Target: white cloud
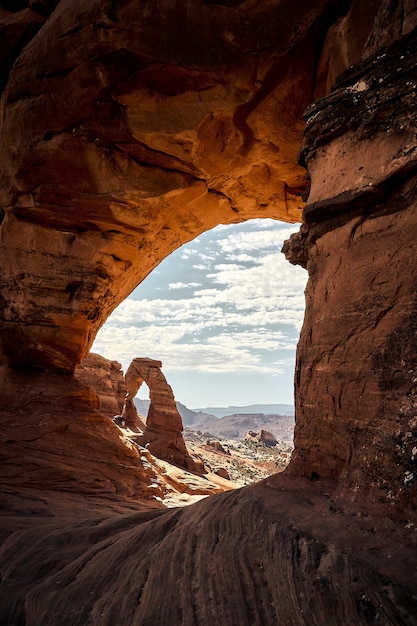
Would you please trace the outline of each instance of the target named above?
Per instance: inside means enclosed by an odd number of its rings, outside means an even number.
[[[167,287],[171,290],[173,290],[185,288],[192,288],[196,287],[201,286],[201,283],[195,282],[186,283],[182,282],[178,282],[174,283],[169,283]]]
[[[229,254],[227,255],[227,259],[231,261],[236,261],[242,263],[252,263],[256,264],[262,261],[257,256],[249,255],[245,253],[241,253],[239,254]]]
[[[193,255],[195,255],[199,254],[199,250],[198,249],[190,248],[185,248],[182,253],[180,258],[183,259],[187,259]]]
[[[233,253],[245,251],[257,251],[259,254],[269,248],[275,248],[277,251],[281,249],[283,241],[289,238],[294,231],[294,226],[277,230],[262,230],[251,232],[232,232],[225,238],[217,241],[217,245],[221,248],[224,253]]]
[[[205,254],[205,253],[200,252],[198,255],[201,260],[206,261],[211,261],[215,260],[216,256],[218,256],[218,253]]]
[[[285,347],[287,340],[284,336],[274,339],[263,333],[257,338],[255,333],[237,333],[230,336],[224,333],[217,338],[209,338],[207,342],[189,343],[180,342],[184,335],[184,330],[189,330],[187,326],[170,327],[162,336],[160,326],[150,326],[140,331],[135,331],[130,327],[105,327],[102,331],[98,347],[110,358],[121,361],[126,369],[132,358],[147,356],[161,360],[165,371],[191,370],[202,372],[245,372],[278,374],[283,363],[275,361],[272,366],[261,363],[260,355],[252,350],[276,350],[281,341]]]

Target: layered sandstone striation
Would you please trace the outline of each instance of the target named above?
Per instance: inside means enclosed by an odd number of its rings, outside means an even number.
[[[126,389],[124,377],[121,364],[116,361],[111,361],[95,353],[90,353],[77,368],[75,373],[75,377],[80,380],[87,386],[92,387],[97,393],[99,397],[101,411],[111,419],[115,416],[122,413],[126,394]]]
[[[0,2],[1,33],[11,35],[2,51],[0,190],[1,483],[0,616],[6,624],[194,624],[353,624],[416,625],[417,556],[416,275],[416,9],[414,0],[371,0],[364,11],[363,1],[276,2],[191,0],[151,2],[92,0],[34,1]],[[171,251],[210,227],[262,216],[296,222],[303,214],[303,226],[286,246],[288,258],[307,267],[306,315],[297,353],[295,450],[287,472],[252,487],[222,494],[183,510],[166,511],[149,486],[152,472],[138,450],[100,408],[100,393],[72,374],[110,312]],[[298,156],[305,124],[306,131],[299,165]]]
[[[128,498],[148,500],[151,506],[159,506],[149,491],[150,474],[144,466],[137,446],[123,437],[121,431],[101,409],[99,393],[82,381],[69,375],[51,374],[47,376],[40,372],[10,369],[3,366],[0,370],[1,395],[0,400],[1,429],[0,448],[2,491],[17,496],[23,491],[34,489],[40,494],[34,497],[35,501],[42,497],[42,493],[52,491],[77,494],[94,498],[97,494],[116,502]]]
[[[415,530],[394,524],[389,519],[347,515],[340,511],[329,514],[330,498],[306,481],[294,490],[278,491],[262,483],[209,498],[186,508],[157,511],[133,510],[99,516],[94,509],[88,518],[78,504],[70,502],[64,524],[61,508],[44,496],[49,517],[44,519],[45,504],[21,500],[20,505],[33,507],[31,518],[3,517],[3,531],[9,535],[0,547],[3,580],[0,607],[7,624],[34,624],[55,622],[64,626],[81,626],[99,623],[109,626],[116,624],[137,625],[172,624],[186,626],[220,624],[249,626],[256,623],[267,626],[308,625],[315,624],[361,626],[372,623],[387,626],[416,625],[415,574]],[[36,523],[36,543],[32,539]],[[19,580],[20,594],[15,592]]]

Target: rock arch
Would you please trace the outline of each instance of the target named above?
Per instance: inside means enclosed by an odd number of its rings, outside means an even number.
[[[301,113],[312,99],[314,68],[305,62],[305,49],[318,44],[317,9],[301,10],[293,33],[276,40],[277,21],[285,19],[270,0],[259,7],[253,3],[250,27],[229,18],[231,9],[199,3],[188,1],[174,7],[168,2],[154,11],[133,1],[114,4],[93,0],[85,12],[82,3],[62,0],[34,39],[27,44],[11,69],[3,100],[1,205],[5,215],[1,225],[3,260],[1,268],[2,300],[1,331],[3,358],[14,366],[22,365],[70,372],[88,351],[95,334],[108,315],[166,255],[183,243],[220,223],[231,223],[262,215],[294,222],[301,218],[302,194],[306,185],[304,169],[296,163],[302,136]],[[252,33],[263,30],[266,52],[260,55]],[[220,50],[213,55],[209,37],[218,39]],[[61,54],[50,55],[50,48],[60,41]]]
[[[307,622],[361,624],[378,616],[388,623],[415,623],[416,553],[415,547],[417,418],[416,413],[416,147],[417,13],[413,1],[375,0],[363,16],[362,0],[306,2],[215,2],[199,0],[151,2],[92,0],[30,2],[51,15],[46,21],[27,4],[3,2],[0,17],[9,42],[1,52],[6,61],[2,74],[0,182],[0,286],[2,486],[9,507],[55,515],[55,523],[40,527],[36,542],[28,548],[26,526],[10,515],[5,558],[23,553],[31,557],[16,568],[3,614],[17,623],[39,623],[50,618],[51,607],[74,624],[103,614],[109,624],[123,605],[125,623],[168,622],[173,610],[192,624],[197,612],[208,620],[213,605],[219,622],[230,623],[231,610],[241,623],[289,623],[294,615]],[[308,185],[298,154],[304,130],[303,109],[327,93],[307,111],[302,163],[308,168],[311,185],[300,234],[287,245],[288,257],[309,269],[306,316],[297,354],[295,451],[287,472],[259,486],[215,498],[183,513],[133,514],[107,523],[101,552],[88,542],[97,535],[97,516],[84,536],[78,518],[92,513],[67,494],[84,495],[108,515],[130,510],[145,476],[137,452],[120,441],[118,429],[101,415],[97,395],[71,375],[107,315],[171,250],[212,226],[262,216],[297,222]],[[45,556],[66,544],[68,509],[75,518],[67,579],[71,586],[62,593],[55,559]],[[178,594],[172,555],[186,556],[194,573],[192,603],[186,593]],[[132,538],[143,548],[141,563],[134,554],[138,587],[132,592],[130,569],[121,599],[120,556],[130,554]],[[106,591],[79,562],[86,544],[100,571],[106,567]],[[252,562],[243,577],[234,560],[234,547],[241,548],[239,564]],[[39,574],[35,590],[26,573],[31,563]],[[249,533],[238,542],[236,531],[242,523]],[[115,527],[120,532],[118,551],[113,551]],[[161,570],[168,584],[157,586]],[[107,594],[111,578],[115,596]]]
[[[162,362],[148,358],[135,358],[131,363],[125,374],[125,382],[127,390],[124,409],[124,413],[131,415],[136,410],[133,404],[133,400],[144,381],[149,387],[150,406],[143,435],[134,438],[140,444],[147,447],[151,453],[160,458],[193,471],[203,471],[203,464],[192,459],[187,450],[182,434],[183,428],[182,419],[177,409],[173,392],[162,371]]]
[[[21,48],[17,61],[11,62],[2,100],[1,206],[0,331],[4,366],[72,373],[110,311],[173,249],[211,226],[262,216],[294,221],[300,218],[308,182],[297,158],[303,130],[301,114],[307,104],[324,92],[349,62],[358,64],[346,73],[330,96],[308,110],[306,139],[300,156],[312,180],[301,233],[287,247],[288,256],[308,267],[307,314],[298,354],[296,455],[291,466],[294,472],[338,478],[349,473],[356,446],[357,420],[351,420],[353,398],[368,387],[355,372],[363,365],[373,386],[367,397],[382,398],[378,414],[390,423],[382,389],[393,376],[404,394],[409,393],[408,372],[415,370],[412,360],[390,362],[388,346],[374,329],[385,327],[390,337],[409,337],[400,328],[412,328],[413,279],[390,292],[386,284],[395,285],[412,248],[412,194],[414,151],[412,87],[401,76],[414,73],[413,32],[415,13],[411,5],[391,23],[389,4],[372,3],[365,20],[357,1],[343,18],[344,6],[325,0],[318,6],[277,4],[271,0],[248,7],[186,1],[174,10],[168,1],[155,12],[132,1],[110,3],[94,0],[85,8],[81,1],[61,0],[45,23],[38,19],[39,33],[29,41],[18,28],[34,19],[28,11],[7,22]],[[354,248],[359,254],[350,260],[358,280],[365,260],[372,253],[374,283],[381,271],[371,250],[378,250],[378,236],[371,227],[387,223],[385,245],[399,262],[388,269],[391,280],[377,283],[384,286],[370,299],[366,271],[349,301],[358,303],[348,318],[340,313],[346,337],[332,311],[345,310],[343,287],[333,307],[317,312],[317,302],[329,302],[344,282],[353,283],[342,271]],[[328,389],[327,419],[317,419],[316,390]],[[340,363],[346,361],[352,390],[337,383]],[[409,104],[406,114],[392,111],[398,91]],[[382,432],[378,440],[391,468],[395,464]],[[401,411],[400,395],[392,394],[389,412]],[[360,411],[360,424],[369,424],[369,407],[365,401]],[[330,467],[323,474],[316,470],[323,452]],[[50,50],[59,40],[62,54],[50,55]],[[358,468],[365,464],[366,451],[357,458]],[[389,52],[376,56],[382,45],[390,44]],[[254,33],[262,32],[262,50]],[[157,43],[150,33],[164,33]],[[382,368],[383,382],[373,375]],[[364,309],[371,320],[368,334]],[[399,487],[400,499],[410,493]],[[369,354],[365,364],[357,354]],[[216,53],[208,44],[215,37]],[[368,484],[380,484],[368,475]]]

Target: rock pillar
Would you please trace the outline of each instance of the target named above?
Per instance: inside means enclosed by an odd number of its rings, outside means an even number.
[[[306,291],[306,314],[298,348],[295,381],[296,412],[295,451],[288,472],[313,478],[335,478],[338,482],[338,495],[344,499],[394,505],[397,511],[415,508],[417,492],[417,273],[415,262],[417,251],[417,153],[415,129],[417,122],[417,34],[415,30],[385,48],[380,49],[340,77],[331,95],[308,108],[306,116],[307,126],[302,158],[311,176],[311,193],[304,211],[304,226],[285,246],[288,258],[307,267],[310,276]]]

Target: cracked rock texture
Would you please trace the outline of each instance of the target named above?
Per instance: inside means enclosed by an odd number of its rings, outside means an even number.
[[[375,0],[364,2],[245,0],[162,0],[158,3],[135,0],[0,1],[1,60],[0,247],[1,429],[0,622],[10,625],[67,624],[130,624],[322,626],[377,624],[405,626],[417,624],[417,516],[416,209],[416,4],[414,0]],[[286,471],[252,487],[224,493],[181,510],[163,510],[149,485],[153,474],[136,448],[99,406],[104,387],[73,374],[109,313],[174,249],[217,224],[238,222],[255,217],[269,217],[304,224],[284,247],[289,260],[309,270],[305,319],[298,348],[295,378],[296,425],[293,457]],[[111,373],[105,395],[110,403],[113,386]]]

